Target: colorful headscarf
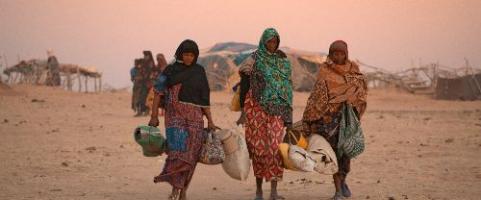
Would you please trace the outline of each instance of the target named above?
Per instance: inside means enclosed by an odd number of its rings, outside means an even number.
[[[277,48],[279,47],[280,39],[278,32],[273,28],[269,28],[264,31],[259,43],[258,49],[254,54],[255,62],[251,79],[251,86],[254,96],[264,110],[271,115],[281,115],[285,122],[292,122],[292,91],[291,68],[290,62],[282,51],[278,50],[274,53],[269,52],[266,47],[266,43],[271,39],[277,37],[279,42]]]

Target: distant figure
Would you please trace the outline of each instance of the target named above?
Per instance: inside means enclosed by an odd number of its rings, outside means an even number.
[[[149,77],[147,78],[151,80],[147,82],[147,86],[149,90],[152,86],[155,79],[156,78],[152,78],[152,74],[156,66],[155,63],[153,56],[151,51],[146,50],[142,52],[144,56],[143,61],[143,65],[142,65],[145,72],[146,77]]]
[[[60,86],[61,82],[60,73],[59,64],[56,57],[54,56],[53,51],[49,49],[50,50],[47,50],[48,59],[47,62],[47,70],[48,68],[46,83],[47,86]]]
[[[365,80],[365,76],[361,73],[357,64],[349,60],[348,55],[348,47],[346,42],[339,40],[332,43],[329,49],[328,59],[320,65],[317,80],[308,100],[303,116],[304,131],[309,134],[318,134],[324,137],[330,144],[338,156],[337,159],[339,168],[337,173],[333,175],[334,182],[336,191],[333,198],[335,200],[344,199],[342,198],[351,196],[351,192],[346,182],[347,176],[350,170],[351,162],[351,158],[343,154],[340,156],[338,147],[341,117],[342,117],[342,109],[344,105],[351,105],[359,120],[364,113],[366,109],[367,86]]]
[[[254,174],[256,178],[256,200],[264,199],[263,196],[262,184],[264,180],[271,183],[271,193],[269,199],[275,200],[284,198],[278,194],[277,189],[278,181],[282,180],[284,171],[282,159],[279,153],[279,145],[283,140],[285,128],[290,129],[292,126],[292,94],[291,65],[285,53],[279,50],[280,38],[278,33],[274,28],[269,28],[264,31],[261,37],[258,48],[240,67],[241,74],[245,74],[250,76],[250,83],[249,89],[244,97],[243,107],[245,118],[245,136],[253,166]],[[246,85],[243,85],[241,80],[241,94]]]
[[[166,59],[165,58],[163,54],[160,53],[156,55],[157,63],[157,64],[153,69],[151,73],[150,77],[152,81],[152,85],[158,77],[160,75],[167,65]],[[151,110],[152,110],[154,97],[155,95],[154,89],[152,86],[149,90],[149,91],[146,102],[146,106]],[[160,109],[159,116],[163,116],[164,114],[164,110],[162,109]]]
[[[202,146],[204,139],[204,121],[203,117],[206,116],[208,123],[208,129],[217,129],[212,119],[210,108],[210,91],[205,71],[203,66],[197,64],[197,59],[199,55],[199,50],[197,44],[191,40],[185,40],[179,46],[175,54],[176,62],[167,66],[159,80],[155,85],[156,93],[149,126],[159,126],[158,111],[158,107],[163,105],[165,109],[165,122],[168,151],[163,170],[160,174],[154,178],[154,183],[163,182],[168,182],[172,187],[172,192],[169,199],[176,199],[185,200],[188,188],[200,156]]]
[[[146,111],[147,111],[145,103],[147,94],[147,84],[146,86],[147,78],[144,68],[143,67],[143,59],[136,59],[134,63],[136,65],[131,69],[130,73],[131,77],[131,81],[133,82],[132,101],[132,109],[136,112],[135,116],[139,116],[146,115]]]
[[[160,69],[161,73],[164,70],[167,65],[167,62],[164,55],[161,53],[160,53],[156,55],[157,64],[157,68]]]
[[[133,84],[132,90],[131,107],[134,111],[135,112],[137,112],[137,103],[136,105],[137,99],[136,91],[138,87],[138,86],[136,82],[136,77],[140,70],[141,69],[137,69],[140,68],[139,61],[139,59],[135,59],[134,64],[130,71],[130,78]]]
[[[147,102],[149,93],[152,87],[156,77],[153,77],[154,72],[156,65],[155,67],[155,62],[151,51],[146,50],[142,52],[144,56],[142,63],[142,67],[144,74],[144,85],[142,88],[141,96],[140,97],[141,99],[144,103],[144,109],[142,112],[143,115],[148,115],[150,111],[150,107],[146,105],[149,103]]]

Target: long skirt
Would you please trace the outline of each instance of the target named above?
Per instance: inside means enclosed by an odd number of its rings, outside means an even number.
[[[249,91],[244,102],[244,110],[246,114],[246,132],[245,136],[251,159],[252,159],[254,174],[256,178],[261,178],[270,181],[270,180],[277,181],[281,180],[283,176],[283,167],[282,158],[279,152],[279,144],[282,143],[284,132],[284,123],[280,116],[274,116],[268,115],[254,98],[251,91]]]
[[[188,187],[194,173],[199,157],[204,138],[203,133],[203,128],[204,122],[201,108],[191,105],[178,102],[178,95],[180,88],[180,84],[168,89],[165,108],[165,121],[167,144],[168,147],[166,163],[161,174],[153,179],[157,182],[167,182],[177,189],[182,189]]]

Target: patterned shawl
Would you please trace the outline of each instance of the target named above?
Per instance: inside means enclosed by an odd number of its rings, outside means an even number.
[[[293,96],[292,91],[291,68],[290,62],[282,51],[278,50],[274,53],[267,52],[266,42],[275,37],[277,37],[280,44],[280,37],[276,30],[272,28],[268,28],[264,32],[260,40],[258,48],[254,55],[255,62],[251,77],[251,89],[256,100],[260,104],[264,111],[271,115],[282,116],[285,123],[292,123],[292,98]]]
[[[347,60],[345,65],[337,65],[328,59],[325,63],[321,64],[317,80],[308,100],[303,116],[303,122],[310,122],[322,119],[326,123],[330,123],[333,115],[334,115],[340,111],[344,102],[346,102],[354,108],[357,113],[359,118],[363,115],[366,109],[367,86],[364,75],[360,72],[357,64],[348,60]]]

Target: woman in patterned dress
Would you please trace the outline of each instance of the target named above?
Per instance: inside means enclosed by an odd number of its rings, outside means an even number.
[[[196,43],[191,40],[185,40],[180,45],[175,53],[176,62],[167,66],[158,79],[155,85],[156,89],[151,117],[149,124],[151,126],[158,126],[159,123],[158,116],[159,105],[165,107],[165,123],[168,149],[166,162],[162,172],[154,178],[154,183],[163,182],[168,182],[172,187],[172,193],[169,199],[186,199],[186,192],[193,175],[200,153],[203,141],[203,133],[204,123],[203,116],[205,115],[208,121],[208,129],[217,129],[212,119],[210,109],[210,91],[205,71],[203,66],[197,64],[197,59],[199,55],[199,50]]]
[[[265,30],[262,36],[257,50],[248,58],[243,63],[240,69],[241,73],[248,74],[250,78],[250,87],[245,98],[243,111],[247,120],[245,124],[246,132],[245,136],[253,166],[257,186],[255,200],[263,200],[263,195],[262,186],[263,180],[271,182],[271,194],[269,199],[285,199],[277,194],[277,183],[283,178],[283,166],[282,159],[278,151],[278,147],[283,139],[285,127],[291,127],[292,121],[292,92],[291,69],[290,63],[285,54],[278,49],[280,41],[279,35],[275,29],[270,28]]]
[[[327,61],[321,64],[315,85],[308,100],[303,116],[304,132],[310,134],[314,133],[322,135],[330,144],[335,152],[338,153],[339,126],[341,119],[341,109],[344,103],[351,104],[359,119],[366,110],[367,87],[364,75],[360,73],[358,65],[348,59],[348,50],[346,42],[339,40],[331,44]],[[336,192],[333,198],[336,200],[351,196],[351,192],[346,182],[346,177],[350,170],[350,158],[343,154],[342,156],[337,158],[339,167],[338,172],[333,176]]]

